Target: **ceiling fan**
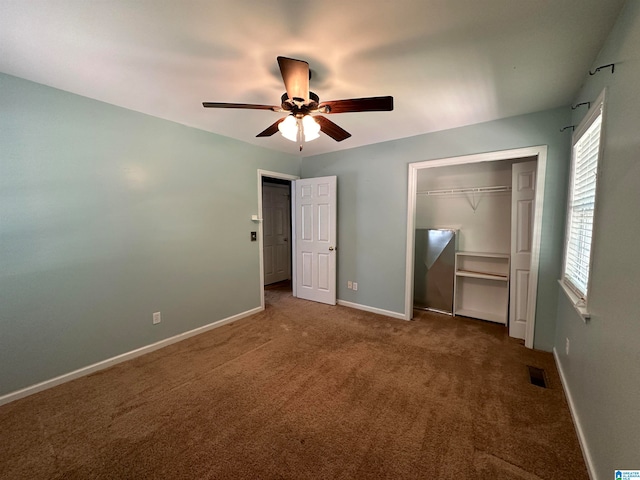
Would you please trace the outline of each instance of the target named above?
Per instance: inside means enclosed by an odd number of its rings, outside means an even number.
[[[320,131],[339,142],[349,138],[351,134],[321,114],[332,114],[354,112],[379,111],[393,111],[393,96],[385,96],[326,101],[320,102],[318,95],[309,90],[309,82],[311,75],[309,64],[305,61],[279,56],[277,60],[284,83],[286,91],[282,96],[280,106],[236,103],[208,102],[203,102],[203,108],[228,108],[266,110],[277,112],[287,112],[288,115],[280,119],[258,134],[257,137],[268,137],[279,131],[286,138],[295,142],[299,142],[301,151],[303,141],[310,141],[319,137]]]

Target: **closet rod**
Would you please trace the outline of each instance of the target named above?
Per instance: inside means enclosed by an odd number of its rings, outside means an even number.
[[[477,193],[493,193],[508,192],[512,190],[511,186],[488,186],[486,187],[475,187],[459,188],[436,190],[431,190],[427,191],[417,192],[418,195],[452,195],[456,194]]]

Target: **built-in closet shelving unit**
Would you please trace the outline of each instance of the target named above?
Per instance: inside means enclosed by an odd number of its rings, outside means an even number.
[[[508,254],[457,251],[455,262],[454,299],[453,315],[465,316],[499,323],[506,324],[508,319],[509,287],[510,258]]]

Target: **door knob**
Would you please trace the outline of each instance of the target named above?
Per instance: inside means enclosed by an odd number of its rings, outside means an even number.
[[[286,242],[289,240],[286,238],[284,238],[283,241]]]
[[[329,251],[334,251],[334,248],[335,247],[331,246],[329,247]],[[337,246],[335,249],[336,250],[337,250]]]

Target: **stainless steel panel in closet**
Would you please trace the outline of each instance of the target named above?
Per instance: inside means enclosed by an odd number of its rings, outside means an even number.
[[[416,229],[415,236],[414,294],[414,308],[433,310],[448,313],[453,313],[453,304],[456,244],[455,239],[455,230],[445,229]]]

